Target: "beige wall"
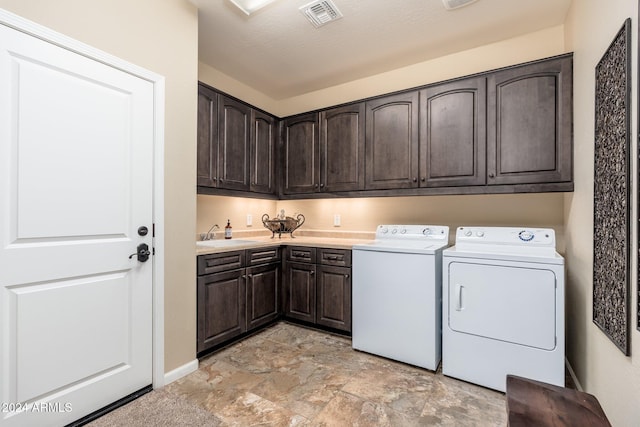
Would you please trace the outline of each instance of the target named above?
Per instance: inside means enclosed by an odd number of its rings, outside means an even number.
[[[325,89],[278,101],[267,97],[263,94],[206,65],[201,63],[199,67],[199,79],[206,83],[267,111],[279,117],[283,117],[325,107],[431,83],[559,54],[565,53],[563,27],[559,26],[544,30],[420,63]]]
[[[305,223],[300,230],[348,231],[361,231],[374,232],[378,224],[429,224],[448,225],[452,234],[457,226],[466,225],[551,227],[556,230],[559,252],[563,251],[563,193],[542,194],[443,196],[426,196],[371,198],[270,201],[231,197],[198,195],[198,233],[206,232],[214,222],[223,227],[227,219],[231,220],[234,230],[264,230],[259,218],[265,213],[272,217],[283,208],[290,217],[301,212],[305,217]],[[253,227],[246,227],[246,214],[251,214],[253,218]],[[341,216],[341,225],[337,228],[333,224],[334,214]]]
[[[165,247],[165,371],[169,371],[194,359],[196,351],[196,326],[195,261],[193,245],[196,212],[195,173],[197,62],[197,10],[188,0],[92,0],[0,0],[0,7],[166,77],[165,168],[165,214],[166,234]]]
[[[592,321],[593,218],[594,104],[595,66],[626,18],[632,17],[633,38],[631,54],[633,70],[632,92],[633,102],[632,115],[633,135],[637,133],[637,39],[637,0],[581,0],[574,1],[565,26],[568,49],[575,51],[574,62],[574,128],[575,192],[565,196],[566,260],[568,269],[567,296],[567,321],[568,357],[584,389],[596,395],[614,426],[639,426],[640,419],[640,334],[635,327],[637,284],[637,257],[632,255],[631,305],[631,357],[624,356],[605,336]],[[637,191],[635,148],[632,152],[633,165],[632,169],[633,191]],[[636,198],[634,193],[632,218],[637,218]],[[637,244],[632,244],[632,254],[637,254]],[[632,135],[632,146],[637,147],[637,141]],[[633,236],[636,229],[633,224]]]

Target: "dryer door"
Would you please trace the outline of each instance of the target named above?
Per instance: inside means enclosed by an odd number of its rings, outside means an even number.
[[[449,266],[448,296],[449,300],[448,321],[449,327],[455,331],[546,350],[553,350],[556,345],[556,278],[553,271],[542,268],[527,268],[504,265],[492,265],[456,262],[451,262]]]

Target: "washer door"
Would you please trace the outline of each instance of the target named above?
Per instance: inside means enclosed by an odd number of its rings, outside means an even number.
[[[448,326],[455,331],[546,350],[553,350],[556,346],[556,277],[553,271],[542,268],[527,268],[510,266],[452,262],[449,266],[448,297]]]

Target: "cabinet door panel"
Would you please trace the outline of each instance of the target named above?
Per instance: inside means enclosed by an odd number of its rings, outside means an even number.
[[[276,319],[278,315],[278,303],[280,284],[280,263],[274,263],[264,266],[247,268],[247,330],[250,330]]]
[[[305,193],[315,192],[319,185],[319,174],[318,113],[311,113],[285,120],[283,127],[283,159],[284,165],[283,190],[284,194]]]
[[[219,187],[230,189],[249,190],[249,176],[248,172],[249,158],[249,137],[250,107],[244,104],[221,95],[218,110],[219,142]]]
[[[316,286],[315,273],[316,267],[314,264],[294,263],[287,263],[287,291],[285,312],[286,316],[292,318],[314,323],[316,319]]]
[[[366,168],[365,185],[366,189],[380,189],[411,188],[417,186],[418,172],[418,91],[405,93],[372,100],[366,103]]]
[[[521,66],[491,74],[488,79],[488,166],[488,184],[511,184],[570,181],[572,177],[572,59],[567,57]]]
[[[317,271],[317,324],[349,332],[351,332],[351,269],[346,267],[318,266]]]
[[[197,346],[199,352],[205,350],[241,334],[246,331],[246,295],[243,269],[228,272],[212,274],[198,277],[198,327]]]
[[[446,186],[485,185],[486,164],[486,79],[481,77],[432,87],[421,91],[420,95],[421,121],[421,186],[433,187]]]
[[[347,191],[360,190],[364,188],[364,151],[365,129],[365,114],[364,103],[335,108],[322,112],[320,120],[321,125],[320,130],[321,175],[320,182],[321,191]]]
[[[255,192],[272,193],[275,191],[274,180],[275,121],[273,117],[261,112],[252,109],[251,116],[251,126],[250,145],[251,149],[250,160],[250,190]]]
[[[209,88],[199,85],[198,88],[198,108],[197,131],[197,186],[216,187],[217,182],[218,131],[217,122],[217,104],[218,106],[217,94]]]

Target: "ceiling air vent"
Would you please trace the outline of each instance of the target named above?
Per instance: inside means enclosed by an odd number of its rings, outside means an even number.
[[[470,4],[478,0],[442,0],[445,8],[448,10],[451,10],[459,8]]]
[[[316,28],[320,27],[332,21],[339,19],[343,16],[332,1],[328,0],[317,0],[298,8]]]

